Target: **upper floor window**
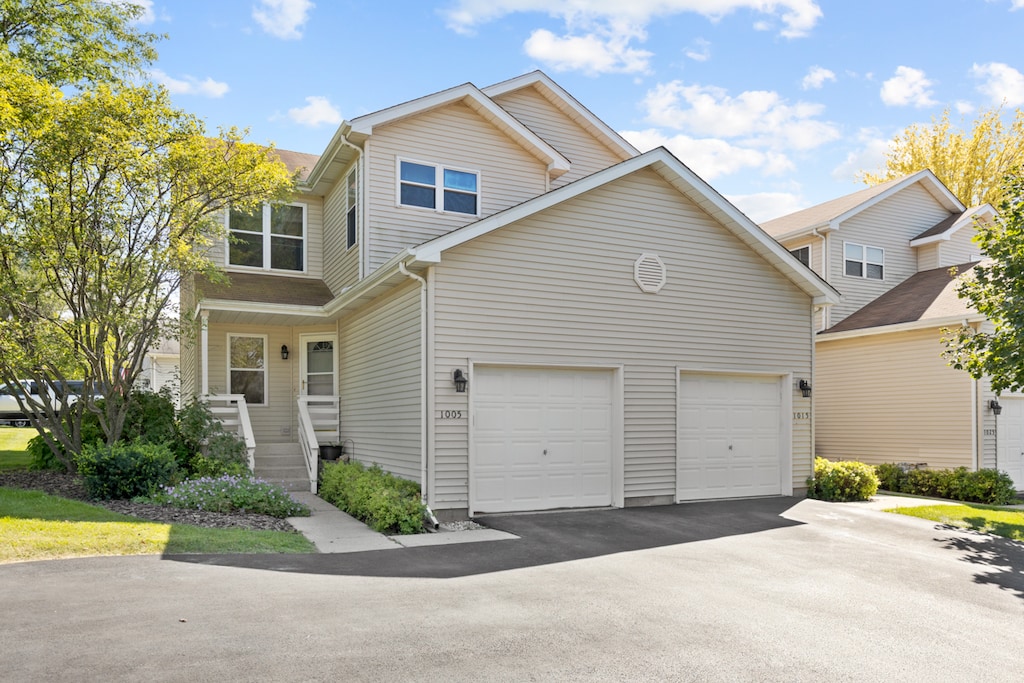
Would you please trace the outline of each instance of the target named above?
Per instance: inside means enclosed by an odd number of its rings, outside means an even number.
[[[846,276],[880,280],[884,279],[884,250],[880,248],[845,242],[844,247],[845,266],[844,271]]]
[[[790,253],[806,266],[810,267],[810,246],[805,246],[790,251]]]
[[[346,248],[350,248],[356,244],[357,238],[357,181],[355,169],[349,173],[346,180],[347,192],[347,204],[348,208],[346,217],[347,225],[347,243]]]
[[[398,201],[400,205],[427,208],[438,211],[459,213],[479,216],[479,172],[460,170],[435,165],[399,160],[399,191]]]
[[[297,203],[276,206],[264,205],[261,209],[249,214],[231,209],[228,216],[228,227],[230,238],[228,244],[228,265],[257,268],[267,270],[305,271],[306,205]]]

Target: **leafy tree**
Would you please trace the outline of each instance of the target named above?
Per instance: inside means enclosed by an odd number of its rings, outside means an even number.
[[[1024,168],[1019,168],[1003,180],[1002,189],[1004,199],[1000,206],[1000,218],[993,222],[979,222],[975,240],[989,259],[974,267],[969,275],[962,277],[957,294],[988,319],[990,325],[978,330],[966,326],[946,332],[946,354],[952,366],[966,371],[974,378],[988,377],[995,392],[1024,390],[1024,300]]]
[[[8,42],[0,48],[0,209],[0,381],[31,379],[51,391],[40,392],[39,405],[21,405],[56,455],[71,469],[73,464],[63,454],[81,451],[81,418],[87,410],[98,416],[108,443],[114,443],[122,431],[132,384],[140,373],[144,353],[167,331],[160,329],[183,278],[214,271],[204,249],[224,231],[219,215],[226,204],[252,210],[265,201],[283,199],[292,188],[292,179],[272,149],[249,143],[234,128],[209,137],[199,119],[172,107],[165,89],[142,82],[140,68],[152,58],[152,36],[136,32],[131,23],[139,9],[130,3],[78,0],[56,3],[0,0],[0,33]],[[84,398],[73,405],[58,400],[68,376],[85,377]],[[95,392],[108,398],[98,403],[90,398]]]
[[[1017,109],[1011,122],[1004,125],[1002,108],[995,108],[980,112],[969,131],[954,127],[950,121],[948,108],[929,126],[921,124],[912,125],[894,138],[887,154],[884,167],[876,173],[862,172],[858,177],[870,186],[929,169],[968,207],[986,203],[998,208],[1004,197],[1001,182],[1004,176],[1024,163],[1024,111]]]

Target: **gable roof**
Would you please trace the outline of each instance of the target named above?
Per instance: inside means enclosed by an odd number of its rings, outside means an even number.
[[[938,241],[950,240],[955,232],[966,226],[973,226],[976,219],[993,220],[996,215],[995,210],[987,203],[950,216],[912,239],[910,244],[915,247]]]
[[[862,190],[762,223],[760,227],[777,239],[785,239],[818,229],[835,229],[845,220],[912,185],[919,183],[949,212],[962,213],[966,208],[937,178],[930,170],[925,169],[914,174],[866,188]]]
[[[638,155],[639,151],[554,81],[541,71],[536,70],[526,74],[483,88],[482,92],[489,97],[495,98],[508,93],[532,87],[563,113],[599,140],[603,142],[623,160]]]
[[[316,164],[320,157],[317,155],[275,148],[274,151],[278,157],[292,173],[299,172],[299,181],[305,181],[308,177],[310,172]]]
[[[413,257],[409,263],[441,263],[443,252],[464,243],[643,169],[650,169],[654,171],[786,276],[819,304],[838,303],[839,293],[803,264],[667,150],[663,147],[659,147],[488,217],[433,239],[408,251]]]
[[[967,319],[980,319],[980,315],[974,311],[956,294],[956,284],[959,278],[969,273],[978,261],[955,266],[957,275],[952,275],[952,268],[945,267],[919,272],[820,334],[826,335],[891,326],[906,328],[925,326],[937,326]]]

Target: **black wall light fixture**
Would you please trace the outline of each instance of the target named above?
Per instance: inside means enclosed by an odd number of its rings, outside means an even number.
[[[468,380],[461,369],[455,369],[453,372],[453,382],[457,393],[463,393],[466,391]]]
[[[281,348],[281,356],[282,360],[287,360],[289,357],[289,350],[287,346],[288,345],[282,345]]]
[[[999,416],[1002,411],[1002,407],[996,399],[992,399],[989,403],[989,407],[992,411],[995,416]]]
[[[812,392],[812,385],[808,380],[804,379],[800,379],[798,385],[803,397],[806,398],[810,397]]]

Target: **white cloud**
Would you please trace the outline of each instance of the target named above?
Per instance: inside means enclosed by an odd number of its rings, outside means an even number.
[[[971,76],[986,81],[977,87],[980,92],[989,97],[993,104],[1014,107],[1024,104],[1024,74],[1005,63],[991,62],[983,65],[974,64],[971,70]],[[1024,6],[1024,0],[1020,1]]]
[[[802,81],[802,87],[804,90],[813,89],[821,89],[826,81],[836,82],[836,76],[834,72],[828,69],[818,66],[812,66]]]
[[[578,69],[589,73],[616,72],[646,72],[651,54],[633,46],[646,40],[646,27],[652,20],[681,13],[694,12],[714,22],[737,10],[748,9],[781,21],[780,35],[790,38],[806,36],[823,15],[815,0],[455,0],[449,7],[442,12],[450,29],[463,34],[472,34],[476,27],[514,13],[541,13],[563,21],[566,31],[561,37],[546,29],[538,29],[532,32],[524,47],[530,56],[559,70]],[[700,60],[700,49],[687,56]],[[285,0],[262,0],[279,3]]]
[[[732,145],[726,141],[712,138],[696,139],[682,134],[669,137],[654,129],[639,131],[622,131],[621,135],[642,152],[661,146],[665,147],[701,177],[709,181],[717,177],[734,173],[747,169],[759,170],[766,175],[774,175],[793,170],[793,165],[785,155],[778,153]]]
[[[154,81],[162,85],[172,94],[178,94],[197,95],[212,98],[219,98],[224,96],[230,89],[227,83],[216,81],[208,77],[203,80],[187,75],[180,79],[174,78],[157,68],[149,72]]]
[[[906,66],[899,66],[896,70],[895,75],[883,83],[880,93],[882,101],[889,106],[902,106],[911,105],[921,107],[936,105],[936,101],[932,98],[932,88],[933,82],[927,78],[924,71]]]
[[[959,114],[963,115],[972,114],[976,109],[974,104],[968,101],[962,100],[957,100],[954,105],[955,109]]]
[[[327,98],[320,96],[305,97],[306,107],[288,109],[288,117],[293,121],[301,125],[315,127],[325,124],[337,125],[341,123],[342,117],[339,111],[331,104]]]
[[[252,16],[267,33],[283,39],[298,39],[302,37],[302,28],[309,18],[309,12],[315,5],[309,0],[260,0],[260,6],[253,8]]]
[[[692,47],[685,49],[684,54],[689,58],[699,62],[704,62],[710,59],[711,54],[710,49],[711,43],[703,38],[698,38],[694,40]]]
[[[792,213],[806,207],[806,202],[799,196],[791,193],[775,192],[764,192],[745,195],[728,195],[726,198],[757,224]]]
[[[642,30],[623,26],[616,31],[600,31],[580,36],[567,35],[560,37],[544,29],[534,31],[524,45],[525,52],[532,58],[547,64],[557,71],[579,70],[592,75],[617,72],[632,73],[648,71],[651,52],[630,48],[628,44],[634,38],[645,39],[646,35]]]
[[[1024,9],[1024,0],[1012,0],[1011,11],[1019,9]]]
[[[823,105],[801,102],[790,104],[774,91],[746,91],[733,98],[724,89],[712,86],[687,85],[678,80],[658,85],[648,93],[644,101],[650,122],[656,125],[685,131],[691,134],[713,137],[739,138],[748,146],[803,150],[812,149],[840,137],[840,131],[834,124],[816,119],[824,110]]]
[[[858,180],[858,175],[866,171],[873,172],[883,168],[887,154],[891,148],[892,138],[884,138],[878,129],[862,129],[857,136],[859,147],[848,153],[844,161],[831,172],[832,178],[839,181]]]

